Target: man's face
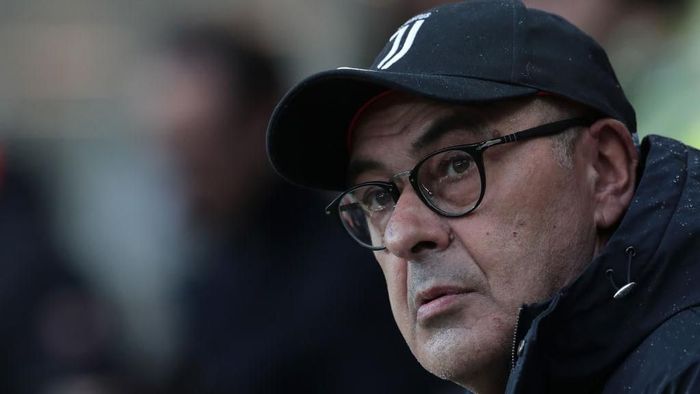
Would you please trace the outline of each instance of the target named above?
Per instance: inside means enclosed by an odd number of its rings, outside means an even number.
[[[421,202],[404,177],[399,183],[402,193],[384,233],[385,250],[374,252],[386,279],[393,314],[401,332],[415,356],[424,367],[439,376],[472,388],[484,388],[500,376],[507,376],[514,327],[520,305],[546,299],[577,275],[594,254],[595,232],[590,182],[581,182],[590,174],[575,154],[573,168],[564,168],[557,159],[549,137],[489,148],[484,155],[486,190],[482,203],[473,213],[461,218],[445,218],[433,212]],[[439,104],[394,93],[372,105],[363,115],[353,133],[351,164],[363,162],[362,171],[350,181],[357,183],[375,180],[387,180],[396,173],[411,169],[424,155],[447,146],[476,142],[498,135],[507,134],[552,121],[528,104],[508,104],[498,111]],[[449,117],[466,119],[465,126],[425,139],[426,131],[436,122]]]

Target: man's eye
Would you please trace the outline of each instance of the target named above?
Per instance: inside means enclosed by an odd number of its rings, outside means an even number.
[[[450,176],[462,174],[468,170],[471,164],[471,162],[466,158],[462,157],[460,158],[456,158],[450,161],[450,164],[448,168],[448,175]]]
[[[440,176],[448,179],[453,178],[459,178],[465,174],[470,168],[473,162],[470,156],[462,155],[456,155],[444,159],[440,164]]]
[[[369,211],[374,212],[382,210],[391,203],[391,197],[387,191],[379,189],[377,189],[366,192],[362,199],[363,204]]]

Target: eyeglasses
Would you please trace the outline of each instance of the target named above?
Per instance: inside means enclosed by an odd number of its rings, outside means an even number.
[[[395,175],[388,181],[372,181],[355,185],[341,194],[330,203],[326,209],[327,214],[337,213],[343,226],[353,238],[363,246],[375,250],[384,250],[384,232],[401,193],[395,181],[400,177],[408,175],[409,182],[421,201],[434,212],[445,217],[455,218],[469,214],[477,208],[484,198],[486,181],[484,168],[483,153],[486,149],[497,145],[557,134],[578,126],[589,126],[593,120],[586,118],[574,118],[546,124],[518,132],[476,143],[446,147],[430,154],[418,162],[412,170],[401,172]]]

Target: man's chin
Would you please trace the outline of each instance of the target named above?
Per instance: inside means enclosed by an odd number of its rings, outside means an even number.
[[[467,388],[473,387],[493,372],[499,372],[504,368],[507,375],[509,347],[503,341],[491,342],[496,338],[491,335],[479,335],[478,329],[459,327],[451,327],[439,329],[432,328],[420,329],[416,338],[420,339],[418,348],[415,354],[417,359],[424,368],[439,378],[451,381]]]
[[[443,379],[454,381],[462,377],[466,373],[465,369],[476,367],[471,359],[474,354],[473,346],[470,346],[470,337],[472,334],[468,328],[438,328],[434,327],[430,327],[420,328],[417,337],[419,341],[419,348],[416,354],[417,359],[426,370]]]

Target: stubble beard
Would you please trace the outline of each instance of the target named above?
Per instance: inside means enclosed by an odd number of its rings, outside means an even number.
[[[432,328],[433,331],[421,346],[421,354],[417,356],[419,361],[424,368],[439,378],[451,381],[463,387],[474,390],[476,386],[481,386],[486,382],[497,380],[504,380],[508,372],[511,339],[506,333],[512,331],[504,328],[491,330],[490,334],[496,335],[481,341],[471,327],[446,327],[444,328]],[[505,321],[499,324],[507,324]]]

